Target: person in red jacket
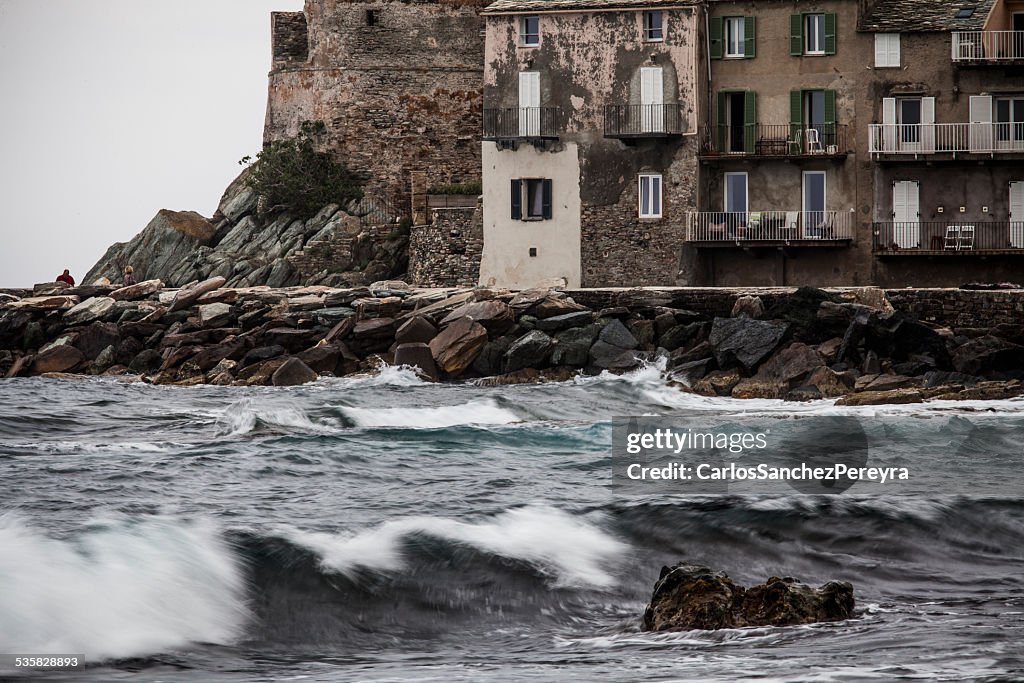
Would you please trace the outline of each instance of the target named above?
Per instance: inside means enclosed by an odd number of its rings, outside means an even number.
[[[70,286],[74,286],[75,282],[74,278],[69,274],[69,269],[65,269],[61,275],[57,276],[56,281],[59,282],[63,282]]]

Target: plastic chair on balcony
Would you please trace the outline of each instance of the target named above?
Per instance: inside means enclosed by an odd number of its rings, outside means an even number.
[[[808,154],[822,154],[824,151],[820,137],[820,132],[815,128],[809,128],[804,130],[805,138],[805,149]]]
[[[973,225],[962,225],[959,232],[958,249],[961,250],[973,250],[974,245],[975,229]]]
[[[944,250],[954,250],[958,249],[960,234],[960,226],[956,225],[948,225],[946,231],[944,245]]]

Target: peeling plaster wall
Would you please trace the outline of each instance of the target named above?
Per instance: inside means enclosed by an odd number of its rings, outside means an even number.
[[[493,154],[493,160],[485,143],[484,162],[485,210],[485,247],[481,281],[512,286],[501,279],[508,270],[494,271],[497,246],[492,249],[487,240],[508,241],[504,233],[517,227],[498,224],[487,216],[508,215],[508,196],[486,196],[488,186],[508,193],[509,182],[524,162],[519,158],[548,154],[550,167],[565,170],[570,165],[559,158],[574,148],[578,150],[579,188],[579,250],[566,254],[585,287],[676,284],[679,271],[686,212],[696,206],[697,189],[696,132],[702,109],[703,66],[697,6],[665,10],[665,41],[644,42],[642,10],[540,14],[541,45],[527,48],[518,46],[519,16],[491,16],[486,19],[484,98],[486,108],[517,108],[519,72],[540,72],[541,106],[561,109],[560,152],[538,152],[528,146]],[[637,142],[604,137],[605,105],[640,104],[640,68],[655,65],[663,68],[664,103],[681,105],[682,136],[648,139]],[[638,216],[638,173],[654,172],[663,174],[663,218],[641,220]],[[533,259],[529,267],[532,278],[541,279],[559,276],[554,263]],[[550,169],[539,177],[552,177]]]
[[[275,34],[275,60],[270,76],[264,143],[295,135],[304,120],[322,120],[328,128],[324,146],[355,169],[370,175],[367,192],[369,196],[399,203],[399,208],[408,210],[411,172],[425,172],[437,183],[475,180],[480,172],[481,91],[483,72],[483,47],[478,10],[484,0],[428,2],[424,0],[382,0],[362,3],[343,0],[306,0],[305,13],[309,52],[304,62],[277,50],[295,43]],[[367,13],[373,11],[374,21],[372,26]]]

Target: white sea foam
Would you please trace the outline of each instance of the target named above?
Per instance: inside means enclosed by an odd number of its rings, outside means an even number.
[[[369,408],[341,407],[342,412],[359,427],[390,427],[427,429],[448,427],[459,425],[503,425],[522,421],[520,417],[511,411],[501,407],[492,399],[473,401],[459,405],[422,408]]]
[[[413,536],[424,535],[474,547],[482,551],[527,562],[550,575],[555,585],[562,587],[580,586],[610,588],[617,582],[607,568],[629,548],[590,521],[546,506],[529,506],[507,511],[484,521],[470,523],[445,518],[421,516],[394,520],[364,531],[350,535],[283,529],[282,534],[288,539],[317,553],[325,570],[353,575],[361,568],[382,571],[398,571],[404,566],[403,542]]]
[[[416,368],[405,365],[398,366],[392,365],[382,365],[376,374],[370,374],[346,377],[339,380],[320,383],[335,389],[340,386],[347,388],[376,387],[384,386],[401,387],[423,386],[434,384],[423,379]]]
[[[247,616],[244,601],[244,579],[227,544],[212,524],[167,518],[154,518],[134,523],[118,520],[90,525],[74,538],[60,541],[39,531],[12,513],[0,517],[0,652],[49,653],[79,653],[94,661],[114,657],[142,656],[184,646],[191,642],[229,643],[241,635]]]
[[[286,431],[299,431],[315,433],[332,433],[336,429],[327,425],[315,424],[297,405],[265,402],[258,402],[251,398],[247,398],[232,403],[217,418],[217,426],[219,435],[238,436],[250,433],[260,424],[281,428]]]

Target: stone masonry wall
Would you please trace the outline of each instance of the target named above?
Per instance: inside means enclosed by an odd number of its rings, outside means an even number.
[[[298,65],[307,62],[309,50],[308,32],[306,18],[304,12],[273,12],[272,17],[272,46],[273,64],[275,69]]]
[[[308,27],[309,57],[300,63],[289,57],[297,40],[297,20],[276,18],[275,59],[270,78],[264,143],[296,135],[303,120],[323,121],[328,128],[323,145],[352,168],[368,174],[367,195],[387,201],[408,212],[411,173],[427,173],[433,182],[463,182],[480,178],[481,97],[483,73],[483,43],[477,2],[464,2],[307,0],[304,17]]]
[[[433,209],[433,224],[413,227],[410,240],[409,275],[413,284],[418,286],[437,287],[474,286],[478,282],[483,244],[483,229],[482,204],[476,207]]]

